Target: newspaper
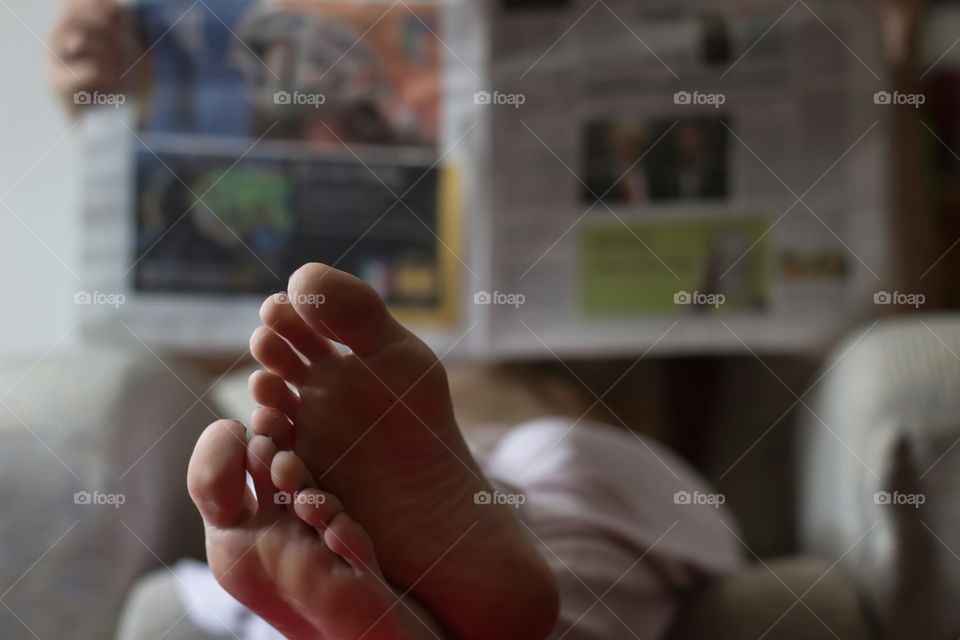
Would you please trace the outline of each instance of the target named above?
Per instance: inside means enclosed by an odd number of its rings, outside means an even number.
[[[856,3],[711,2],[570,2],[556,11],[499,11],[493,21],[490,78],[493,160],[488,287],[524,304],[493,309],[487,334],[492,352],[505,355],[641,354],[656,344],[662,352],[743,350],[792,351],[825,344],[847,328],[873,299],[886,269],[882,190],[884,144],[881,110],[872,99],[878,87],[876,45],[859,26],[866,16]]]
[[[123,107],[90,109],[85,124],[90,161],[86,205],[84,326],[91,335],[113,335],[120,323],[144,343],[182,350],[234,350],[245,345],[263,295],[284,289],[287,275],[302,262],[323,261],[357,274],[377,288],[394,311],[437,350],[450,355],[504,358],[553,355],[641,354],[655,345],[664,351],[798,350],[824,343],[856,319],[886,271],[880,190],[884,141],[873,96],[877,89],[875,44],[854,27],[863,17],[853,3],[801,3],[788,10],[776,1],[644,2],[452,2],[176,0],[133,4],[151,89]]]

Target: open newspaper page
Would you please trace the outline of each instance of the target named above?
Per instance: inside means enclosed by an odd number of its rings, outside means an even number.
[[[493,192],[488,290],[476,300],[490,307],[492,352],[504,355],[606,353],[639,355],[655,344],[666,350],[742,350],[741,339],[756,350],[792,350],[824,344],[842,332],[873,297],[887,268],[881,194],[884,143],[883,106],[873,100],[882,83],[875,42],[855,38],[854,21],[866,19],[858,3],[706,2],[570,1],[521,10],[502,2],[493,18],[490,86],[477,100],[487,104],[493,120]]]
[[[123,111],[93,113],[88,124],[89,145],[112,149],[98,166],[89,168],[87,264],[91,291],[121,291],[123,309],[100,317],[124,321],[140,339],[180,348],[234,348],[244,344],[257,317],[257,306],[267,294],[285,290],[288,275],[304,262],[324,262],[360,276],[377,288],[394,312],[442,345],[462,326],[460,275],[466,264],[462,242],[463,149],[454,148],[465,136],[470,119],[447,107],[453,87],[447,73],[451,56],[470,61],[470,50],[451,53],[442,40],[452,14],[437,2],[369,2],[314,0],[207,0],[145,0],[130,5],[145,53],[135,72],[146,79],[146,89]]]
[[[85,308],[101,322],[125,322],[142,340],[185,349],[234,349],[245,344],[263,295],[285,289],[287,274],[305,261],[323,261],[355,273],[377,287],[394,311],[439,351],[491,357],[597,354],[639,355],[653,346],[669,351],[800,350],[825,344],[851,325],[881,287],[888,265],[881,189],[885,148],[882,68],[873,41],[850,26],[865,18],[859,3],[691,0],[676,1],[418,2],[180,0],[135,4],[149,90],[125,110],[102,109],[88,119],[90,158],[85,253],[90,291],[125,295],[120,311]]]

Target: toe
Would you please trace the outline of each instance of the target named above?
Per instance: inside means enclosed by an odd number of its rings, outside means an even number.
[[[252,497],[246,484],[246,459],[247,446],[245,430],[240,423],[232,421],[218,421],[209,426],[199,438],[189,464],[188,473],[188,491],[207,525],[218,527],[232,527],[252,515]]]
[[[276,455],[271,466],[271,473],[273,484],[281,490],[292,494],[301,490],[315,486],[314,479],[301,459],[291,451],[283,451]]]
[[[292,275],[289,285],[290,302],[302,319],[315,331],[325,337],[345,345],[360,356],[372,355],[392,343],[410,335],[388,312],[383,301],[374,289],[358,278],[325,265],[313,263],[303,266]]]
[[[333,495],[314,488],[308,488],[297,493],[293,503],[296,514],[306,523],[321,532],[325,530],[336,516],[343,511],[342,503]]]
[[[272,296],[265,301],[260,310],[260,316],[263,323],[285,338],[294,348],[305,356],[312,362],[335,355],[336,351],[329,341],[308,326],[290,303],[289,295],[281,293]]]
[[[287,341],[269,327],[261,326],[254,331],[250,339],[250,351],[254,358],[268,370],[275,373],[296,386],[301,386],[306,380],[308,373],[308,368]]]
[[[271,464],[277,452],[276,444],[267,437],[257,435],[252,438],[247,449],[246,464],[255,488],[258,505],[258,512],[266,512],[278,510],[281,503],[277,498],[277,489],[271,479]]]
[[[288,417],[280,411],[267,407],[257,407],[251,414],[250,425],[251,429],[255,434],[265,436],[272,439],[277,445],[278,449],[292,449],[295,443],[295,434],[293,426]]]
[[[292,418],[296,415],[299,400],[295,393],[288,387],[284,379],[274,373],[260,370],[253,373],[249,379],[249,389],[254,401],[263,406],[275,409]]]
[[[379,573],[374,548],[372,542],[367,534],[361,526],[344,512],[340,512],[332,519],[324,532],[324,541],[331,550],[356,568]]]

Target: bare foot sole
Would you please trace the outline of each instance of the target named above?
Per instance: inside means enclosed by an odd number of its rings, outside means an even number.
[[[475,500],[477,493],[493,491],[472,456],[455,421],[444,368],[428,347],[391,317],[375,290],[356,278],[321,264],[304,266],[291,277],[288,293],[271,296],[260,309],[263,324],[251,338],[251,353],[265,367],[250,378],[251,394],[261,406],[250,419],[253,430],[293,447],[322,488],[338,496],[350,513],[372,538],[385,575],[391,583],[412,591],[458,637],[466,640],[494,638],[532,640],[546,637],[556,623],[558,599],[555,581],[510,506]],[[333,343],[345,344],[351,352],[343,356]]]
[[[303,463],[291,452],[278,452],[271,440],[257,435],[247,446],[244,429],[239,423],[223,421],[212,424],[201,436],[190,463],[187,487],[205,522],[208,563],[218,582],[235,598],[292,640],[357,640],[410,640],[439,637],[438,628],[416,603],[402,598],[387,584],[379,568],[373,546],[365,531],[346,513],[337,497],[316,489]],[[255,482],[256,497],[245,482],[248,470]]]

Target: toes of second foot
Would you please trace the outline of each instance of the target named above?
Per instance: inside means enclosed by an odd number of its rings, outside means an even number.
[[[343,513],[342,503],[333,495],[314,488],[308,488],[294,494],[293,507],[298,517],[306,523],[321,532],[327,529],[331,523],[339,514]]]
[[[294,428],[288,417],[278,410],[267,407],[257,407],[251,414],[250,426],[255,434],[271,438],[277,445],[278,449],[289,449],[293,447],[295,439]]]
[[[305,489],[315,487],[314,479],[301,459],[291,451],[282,451],[274,457],[271,467],[271,474],[273,482],[278,489],[292,494]]]
[[[344,511],[334,515],[323,532],[325,544],[335,553],[357,569],[363,569],[368,571],[379,572],[374,549],[372,542],[363,528]]]
[[[242,425],[236,422],[223,420],[213,423],[204,432],[198,441],[190,461],[187,481],[189,493],[207,523],[214,526],[231,526],[249,513],[245,495],[247,489],[245,480],[247,444],[245,431]]]
[[[253,480],[260,509],[275,509],[279,503],[276,499],[277,490],[271,478],[271,466],[277,452],[276,444],[270,438],[263,436],[257,435],[252,438],[247,449],[247,470]]]

